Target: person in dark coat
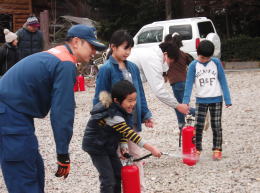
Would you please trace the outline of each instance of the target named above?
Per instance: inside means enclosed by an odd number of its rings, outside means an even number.
[[[40,24],[38,20],[35,16],[30,16],[27,20],[23,27],[16,32],[17,33],[19,44],[18,42],[19,58],[20,60],[32,54],[42,51],[44,47],[44,43],[43,36],[42,32],[39,30]]]
[[[5,38],[5,42],[6,41],[4,45],[0,47],[0,77],[6,73],[18,60],[17,43],[18,43],[17,36],[16,34],[12,32],[7,29],[4,29]]]

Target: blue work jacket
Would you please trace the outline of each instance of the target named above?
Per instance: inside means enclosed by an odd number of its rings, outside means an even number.
[[[18,62],[9,70],[4,75],[0,80],[0,101],[7,105],[11,108],[18,112],[26,115],[32,118],[42,118],[46,116],[51,109],[50,117],[55,139],[57,152],[59,154],[64,154],[68,153],[68,148],[72,135],[73,129],[75,102],[73,88],[76,78],[76,68],[75,63],[76,61],[74,57],[65,46],[58,46],[47,51],[34,54],[23,59]]]

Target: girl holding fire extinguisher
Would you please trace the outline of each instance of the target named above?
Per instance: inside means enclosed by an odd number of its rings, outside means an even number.
[[[145,142],[128,124],[129,120],[131,120],[133,109],[135,108],[137,95],[135,87],[127,80],[123,80],[113,84],[111,91],[111,96],[106,92],[101,92],[99,98],[100,102],[95,105],[94,106],[91,112],[91,116],[87,124],[83,139],[82,147],[90,156],[95,167],[96,167],[99,174],[100,184],[100,193],[121,193],[121,169],[122,165],[117,153],[119,142],[122,156],[128,151],[126,142],[130,140],[139,146],[144,148],[152,153],[156,157],[160,157],[161,155],[160,151],[155,147]]]

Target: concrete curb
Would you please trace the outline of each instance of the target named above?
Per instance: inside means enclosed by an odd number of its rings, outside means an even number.
[[[245,69],[260,68],[260,61],[248,61],[246,62],[223,62],[223,65],[224,69],[230,70],[233,69]]]

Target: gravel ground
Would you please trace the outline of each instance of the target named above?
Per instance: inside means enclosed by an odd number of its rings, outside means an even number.
[[[145,91],[149,106],[154,115],[155,127],[152,129],[144,128],[142,135],[146,140],[155,145],[163,152],[168,152],[176,157],[162,156],[160,159],[152,157],[146,159],[145,169],[146,183],[146,193],[172,193],[176,192],[191,193],[260,193],[260,121],[259,116],[260,104],[259,100],[260,94],[259,88],[260,76],[260,71],[249,71],[247,72],[228,72],[227,75],[231,92],[233,106],[228,109],[224,108],[223,113],[223,159],[220,161],[212,161],[211,157],[212,135],[211,128],[204,133],[203,144],[204,150],[202,153],[200,162],[194,166],[190,167],[183,164],[181,158],[178,158],[182,150],[178,147],[178,132],[175,113],[172,109],[163,104],[152,94],[148,85],[144,84]],[[56,166],[55,147],[50,125],[49,118],[35,120],[37,135],[39,140],[41,153],[45,161],[46,181],[45,193],[98,193],[99,185],[97,173],[90,160],[89,156],[81,150],[81,144],[83,132],[88,119],[91,106],[91,102],[94,92],[94,88],[89,88],[84,92],[80,92],[76,93],[76,100],[77,104],[75,122],[74,133],[70,148],[72,164],[71,173],[67,179],[65,180],[54,177]],[[3,193],[7,192],[1,174],[0,175],[0,192]],[[167,84],[167,89],[171,92],[170,88]],[[144,151],[144,155],[149,152]]]

